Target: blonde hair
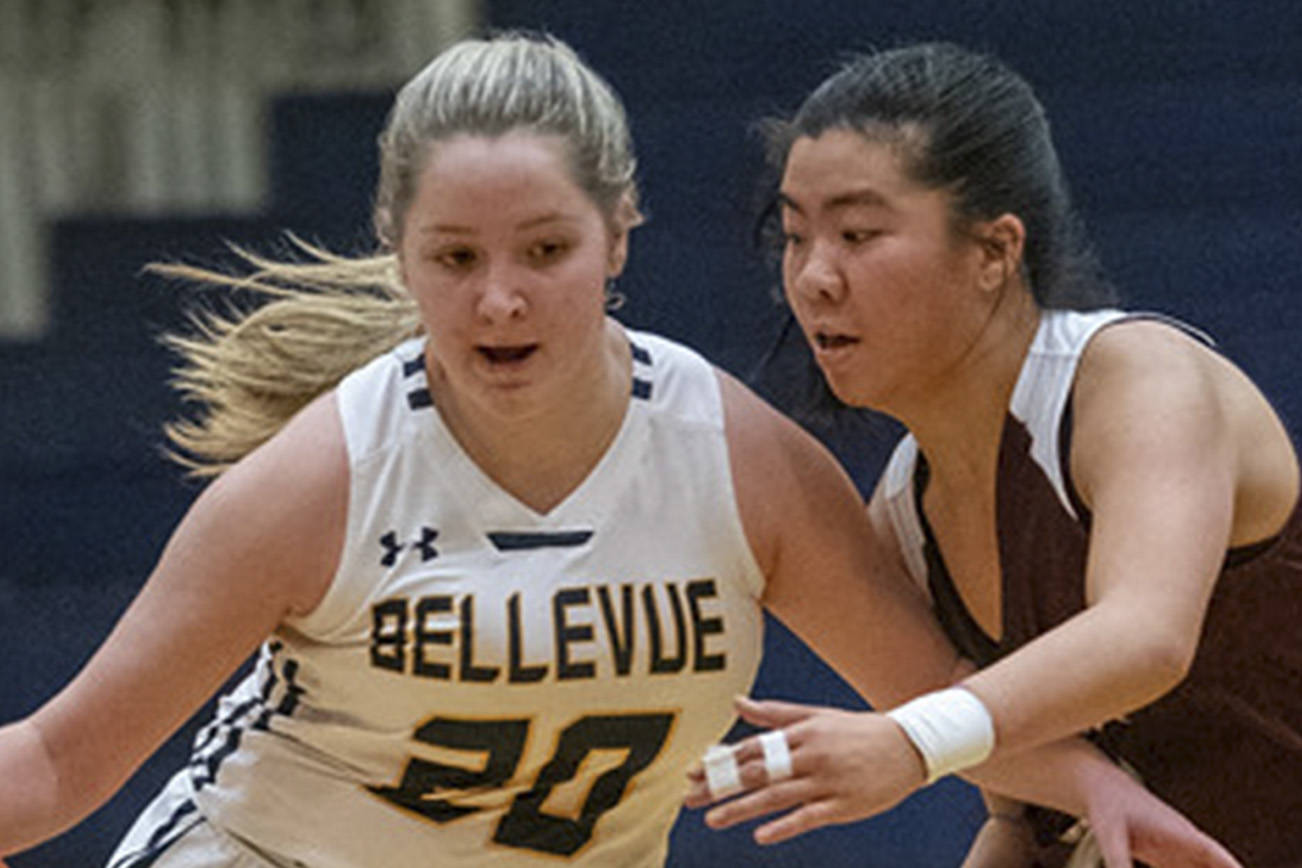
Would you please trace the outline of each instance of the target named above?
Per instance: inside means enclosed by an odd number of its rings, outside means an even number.
[[[380,248],[369,256],[344,257],[290,236],[294,246],[308,261],[282,261],[234,248],[250,273],[234,275],[191,265],[155,264],[149,270],[166,277],[222,289],[250,292],[264,303],[251,310],[205,308],[190,313],[191,331],[162,338],[181,358],[172,383],[197,412],[166,425],[172,456],[197,476],[216,476],[275,434],[294,414],[363,363],[423,331],[417,308],[403,286],[395,255],[422,170],[434,145],[456,135],[497,137],[518,128],[563,139],[574,179],[619,232],[641,222],[637,209],[636,166],[624,107],[611,88],[565,44],[549,36],[513,32],[457,43],[439,55],[400,90],[379,141],[380,173],[373,220]]]

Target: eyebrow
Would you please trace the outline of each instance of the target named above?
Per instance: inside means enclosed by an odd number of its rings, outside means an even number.
[[[580,219],[576,216],[559,212],[550,212],[522,221],[514,226],[517,231],[530,229],[540,225],[555,222],[573,222]],[[453,234],[477,234],[475,228],[458,224],[446,223],[439,223],[421,227],[418,231],[424,234],[440,233]]]
[[[824,210],[836,210],[859,206],[890,208],[886,198],[872,188],[862,188],[830,196],[821,203]],[[779,190],[777,197],[779,205],[789,208],[798,213],[804,214],[803,208],[785,193]]]

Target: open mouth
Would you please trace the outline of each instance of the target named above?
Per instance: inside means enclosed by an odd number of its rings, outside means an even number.
[[[855,344],[859,342],[857,338],[844,335],[820,331],[815,333],[814,338],[815,342],[819,349],[826,350],[832,350]]]
[[[499,365],[515,364],[523,361],[533,354],[538,348],[538,344],[526,344],[524,345],[502,346],[477,346],[477,351],[492,364]]]

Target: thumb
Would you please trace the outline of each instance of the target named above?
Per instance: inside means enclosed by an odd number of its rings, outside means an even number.
[[[747,722],[759,726],[770,728],[777,728],[801,721],[823,709],[819,706],[794,703],[776,700],[754,700],[744,696],[736,696],[734,700],[734,705],[739,715]]]

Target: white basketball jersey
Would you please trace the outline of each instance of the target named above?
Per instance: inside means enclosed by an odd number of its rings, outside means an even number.
[[[668,834],[686,788],[685,768],[725,734],[733,719],[730,697],[749,690],[760,658],[762,578],[742,531],[733,491],[716,373],[701,357],[660,337],[629,331],[635,361],[628,410],[616,439],[585,481],[550,513],[540,515],[501,489],[472,462],[444,426],[427,387],[421,339],[406,343],[344,379],[337,392],[351,468],[348,526],[339,571],[319,608],[290,622],[264,647],[254,673],[221,702],[217,719],[198,736],[190,772],[195,803],[207,819],[250,843],[277,863],[325,868],[540,865],[651,866],[664,863]]]
[[[1209,345],[1215,344],[1207,334],[1174,318],[1156,312],[1129,312],[1107,308],[1084,312],[1056,309],[1042,311],[1038,328],[1024,360],[1010,402],[1008,417],[1025,427],[1030,440],[1030,457],[1048,482],[1066,514],[1078,519],[1063,472],[1065,456],[1060,453],[1062,419],[1074,384],[1078,366],[1087,345],[1100,330],[1119,321],[1145,319],[1160,321],[1182,330]],[[907,567],[914,580],[927,589],[928,569],[925,552],[926,538],[914,489],[914,482],[918,461],[918,444],[909,433],[897,445],[883,473],[882,486],[888,513]]]

